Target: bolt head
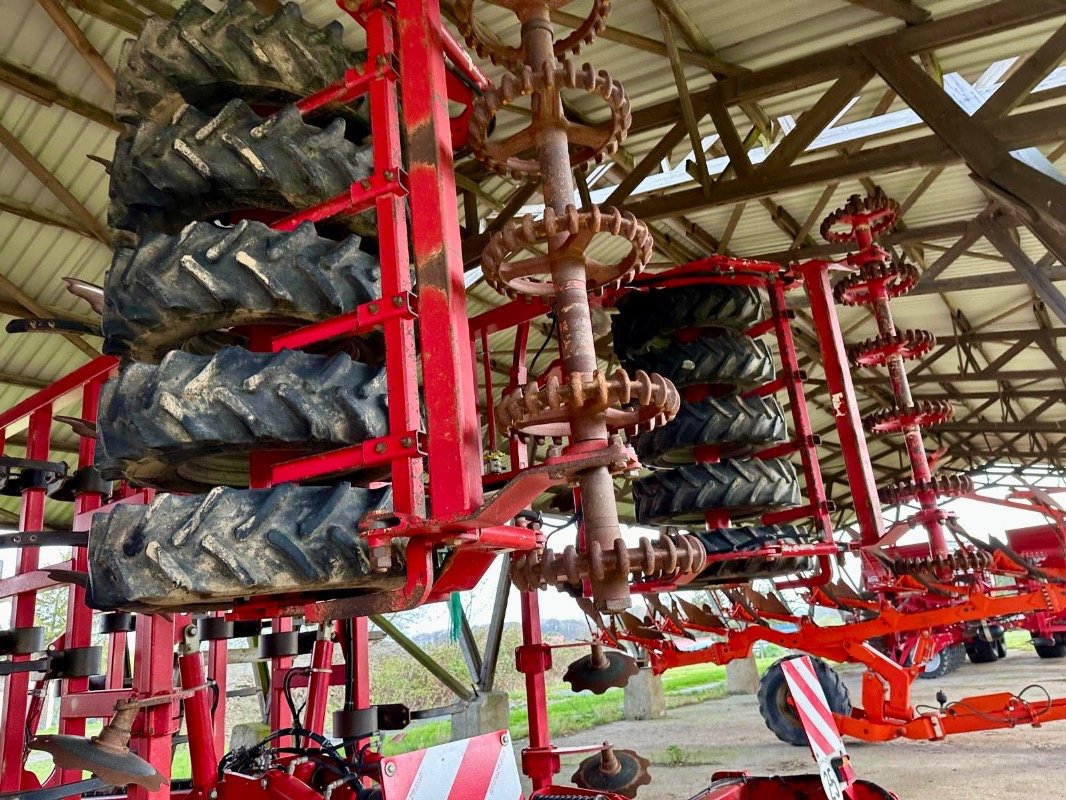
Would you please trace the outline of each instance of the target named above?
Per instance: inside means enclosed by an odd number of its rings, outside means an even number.
[[[375,445],[374,449],[376,453],[384,453],[387,448],[386,444],[383,442],[379,442]]]
[[[509,734],[505,732],[505,733],[501,734],[500,740],[502,745],[507,747],[510,743],[510,738]]]
[[[395,775],[397,770],[395,762],[386,762],[384,767],[384,771],[387,776],[391,777]]]

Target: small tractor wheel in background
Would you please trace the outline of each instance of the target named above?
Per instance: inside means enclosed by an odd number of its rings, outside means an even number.
[[[391,506],[391,489],[368,490],[341,483],[328,488],[283,484],[270,489],[243,490],[219,487],[204,495],[161,494],[148,505],[121,505],[93,518],[88,542],[90,595],[95,608],[131,610],[192,610],[230,606],[235,600],[260,594],[323,597],[354,590],[387,591],[403,586],[406,572],[403,545],[394,541],[387,571],[377,572],[371,564],[369,548],[358,526],[368,514],[387,515]]]
[[[176,233],[192,219],[205,219],[244,208],[265,208],[284,212],[305,208],[349,190],[353,182],[368,178],[373,169],[370,147],[359,146],[345,139],[345,122],[338,118],[322,129],[305,123],[296,107],[287,105],[267,120],[258,116],[247,103],[234,99],[213,116],[187,105],[163,122],[142,121],[129,136],[119,137],[111,172],[111,203],[108,220],[113,227],[142,233],[149,230]],[[373,233],[377,225],[370,214],[350,218],[356,232]]]
[[[991,663],[997,661],[999,657],[995,642],[986,641],[978,635],[967,641],[965,646],[967,655],[970,661],[975,664],[984,663]]]
[[[362,251],[357,235],[336,243],[318,236],[312,223],[304,223],[290,233],[275,231],[262,223],[244,220],[229,229],[204,221],[187,225],[178,235],[145,234],[136,248],[117,248],[105,284],[103,317],[104,353],[157,363],[171,349],[210,354],[224,344],[245,344],[239,328],[250,325],[299,326],[345,313],[380,296],[380,267],[376,258]],[[373,336],[359,340],[368,357],[378,350]]]
[[[1033,639],[1034,648],[1038,656],[1042,659],[1060,659],[1066,657],[1066,634],[1055,633],[1050,639],[1039,639],[1035,637]]]
[[[714,529],[695,533],[702,543],[708,555],[737,554],[736,560],[720,561],[710,561],[702,572],[685,586],[690,589],[706,586],[734,583],[745,583],[758,579],[798,573],[814,569],[814,560],[809,557],[784,557],[778,558],[748,557],[744,554],[762,549],[769,545],[794,545],[802,543],[807,538],[798,527],[790,525],[775,526],[767,525]]]
[[[945,647],[935,652],[925,663],[923,671],[917,675],[922,679],[936,679],[944,676],[953,671],[954,660],[950,653],[951,647]]]
[[[728,510],[733,518],[744,518],[771,509],[792,507],[799,504],[799,486],[794,466],[786,459],[728,459],[717,462],[695,464],[670,470],[658,470],[632,483],[636,516],[639,522],[649,524],[665,524],[701,522],[708,511]]]
[[[612,322],[615,352],[623,359],[668,347],[675,340],[674,333],[691,328],[719,327],[742,331],[763,319],[763,305],[760,293],[752,287],[710,284],[673,289],[665,289],[627,293],[617,303],[618,312]]]
[[[171,20],[150,17],[137,38],[124,44],[116,74],[115,118],[128,123],[163,114],[176,97],[203,109],[215,109],[237,97],[258,105],[276,106],[290,103],[343,78],[347,67],[361,65],[362,59],[343,45],[343,26],[335,21],[319,29],[303,20],[298,4],[286,3],[271,15],[261,14],[249,0],[229,0],[216,12],[196,0],[183,4]]]
[[[650,373],[659,373],[674,383],[679,388],[702,384],[722,384],[743,388],[760,386],[773,380],[775,373],[774,360],[766,343],[740,334],[726,334],[715,337],[701,337],[689,342],[674,341],[664,348],[623,359],[623,365],[632,372],[639,369]]]
[[[758,694],[759,711],[766,725],[780,740],[794,746],[807,746],[808,741],[799,717],[791,701],[789,687],[780,663],[798,656],[788,656],[779,660],[769,667],[761,679]],[[838,673],[821,659],[812,657],[811,661],[831,711],[836,714],[849,715],[852,709],[849,693]]]
[[[702,445],[716,445],[724,457],[740,455],[752,448],[783,442],[787,437],[787,427],[781,406],[775,398],[728,396],[724,397],[709,397],[695,403],[683,402],[677,416],[670,423],[636,437],[634,444],[635,450],[642,463],[660,466],[677,466],[695,463],[695,448]]]
[[[174,351],[158,365],[130,362],[102,389],[98,425],[97,468],[106,476],[169,491],[202,492],[219,485],[243,486],[248,484],[247,453],[253,450],[318,449],[351,444],[388,434],[387,387],[383,368],[367,366],[342,353],[327,357],[287,349],[277,353],[254,353],[239,347],[225,347],[212,357]]]

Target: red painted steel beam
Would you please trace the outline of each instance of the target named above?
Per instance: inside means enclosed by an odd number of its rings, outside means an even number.
[[[433,516],[441,517],[468,513],[482,504],[480,420],[477,413],[470,340],[451,139],[439,3],[434,0],[396,0],[404,123],[407,132],[412,240],[419,298],[424,390],[427,405],[429,470],[434,491],[431,499]]]

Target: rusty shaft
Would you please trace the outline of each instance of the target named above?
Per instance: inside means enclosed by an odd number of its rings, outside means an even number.
[[[593,330],[584,262],[580,258],[564,256],[552,259],[551,275],[556,297],[555,309],[560,354],[565,374],[577,373],[589,376],[597,369]],[[532,109],[537,130],[536,145],[541,170],[544,204],[563,215],[567,206],[573,204],[574,188],[569,144],[560,86],[555,82],[532,94]],[[613,479],[607,467],[598,467],[579,476],[585,534],[588,543],[596,542],[605,551],[611,549],[620,534]],[[528,66],[543,74],[555,69],[554,36],[547,2],[524,3],[521,11],[523,44]],[[591,584],[598,609],[608,612],[622,611],[630,605],[628,576],[615,572]],[[570,418],[572,442],[608,440],[607,418],[604,411],[578,412]],[[549,253],[563,252],[568,233],[560,232],[548,239]]]

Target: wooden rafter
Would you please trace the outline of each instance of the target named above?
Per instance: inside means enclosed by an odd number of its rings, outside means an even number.
[[[78,25],[62,5],[56,0],[37,0],[39,4],[88,64],[94,73],[107,87],[113,93],[115,89],[115,75],[114,71],[92,44]]]

